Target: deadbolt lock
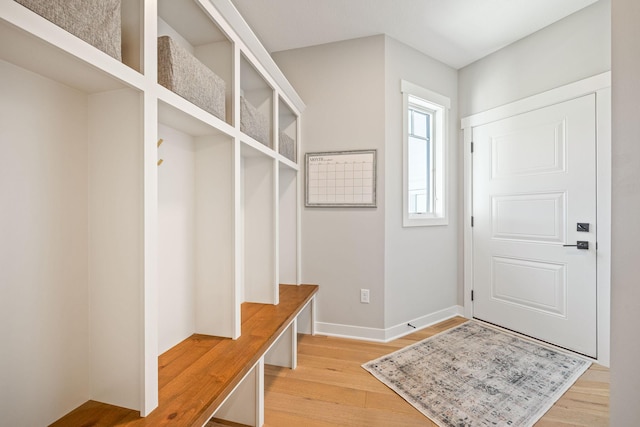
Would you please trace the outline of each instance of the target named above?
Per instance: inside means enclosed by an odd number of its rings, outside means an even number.
[[[589,232],[590,230],[590,224],[588,223],[577,223],[577,231],[580,232]]]

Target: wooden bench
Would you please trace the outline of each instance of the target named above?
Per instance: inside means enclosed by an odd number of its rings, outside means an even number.
[[[238,340],[202,335],[193,335],[159,356],[159,406],[146,417],[140,417],[139,412],[93,401],[87,402],[51,425],[56,427],[69,426],[105,426],[203,426],[212,416],[247,425],[261,426],[264,422],[264,363],[296,368],[297,316],[311,303],[311,326],[313,334],[313,299],[318,289],[318,285],[281,285],[279,305],[248,303],[242,304],[242,335]]]

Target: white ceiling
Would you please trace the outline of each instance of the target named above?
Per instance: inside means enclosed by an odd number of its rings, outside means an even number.
[[[385,34],[457,69],[462,67],[577,11],[598,0],[231,0],[269,52],[274,52],[379,34]]]

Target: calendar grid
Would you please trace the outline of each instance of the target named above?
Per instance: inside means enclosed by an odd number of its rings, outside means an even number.
[[[361,150],[359,151],[350,151],[315,153],[306,153],[306,197],[305,206],[346,207],[376,207],[376,201],[375,185],[376,179],[376,150]]]

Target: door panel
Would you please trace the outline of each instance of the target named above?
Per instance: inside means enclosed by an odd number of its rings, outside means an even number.
[[[492,168],[492,179],[507,178],[524,175],[538,175],[548,173],[564,172],[565,166],[565,156],[566,146],[565,142],[566,126],[565,119],[558,122],[546,123],[539,123],[533,127],[519,129],[512,128],[504,134],[495,135],[491,138]]]
[[[497,239],[506,239],[535,242],[540,241],[560,243],[564,241],[565,229],[564,225],[565,211],[565,193],[550,193],[518,195],[492,196],[492,238]]]
[[[493,257],[491,296],[496,300],[514,304],[527,308],[545,313],[566,316],[566,270],[564,265],[554,263],[533,261],[511,258]]]
[[[596,161],[595,94],[473,128],[474,153],[473,158],[473,226],[474,317],[559,345],[596,358]],[[575,245],[577,240],[590,242],[588,251],[563,245]],[[578,222],[590,224],[590,232],[577,232]]]

